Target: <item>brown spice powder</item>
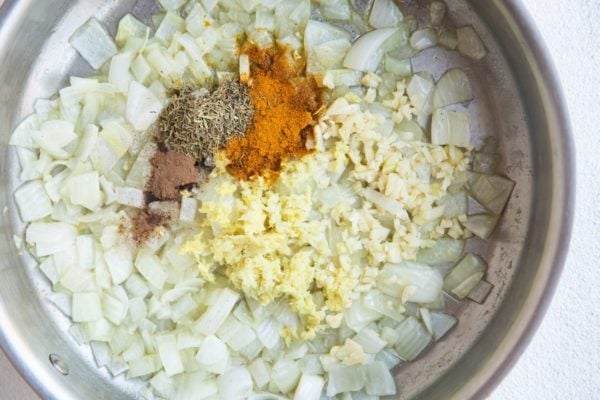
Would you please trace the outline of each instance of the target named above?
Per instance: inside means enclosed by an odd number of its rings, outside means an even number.
[[[151,195],[160,200],[179,200],[181,187],[196,183],[199,177],[199,172],[195,165],[196,160],[192,157],[180,152],[165,151],[158,149],[150,161],[153,168],[151,177],[148,183],[147,188]]]
[[[132,220],[132,235],[133,239],[137,245],[142,245],[156,234],[158,228],[168,222],[170,220],[166,215],[151,213],[144,209],[142,210],[138,210]]]

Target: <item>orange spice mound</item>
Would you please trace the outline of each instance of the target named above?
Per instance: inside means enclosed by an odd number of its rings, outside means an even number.
[[[225,153],[230,163],[227,167],[228,172],[239,179],[246,180],[259,176],[263,176],[270,180],[276,178],[284,162],[288,159],[305,155],[312,151],[306,148],[306,142],[312,135],[314,115],[320,107],[322,102],[320,90],[312,77],[302,76],[304,65],[293,59],[291,52],[285,48],[260,49],[254,46],[243,46],[241,53],[248,55],[251,63],[251,74],[252,80],[249,86],[249,92],[254,109],[253,123],[243,137],[236,137],[229,141],[225,149]]]

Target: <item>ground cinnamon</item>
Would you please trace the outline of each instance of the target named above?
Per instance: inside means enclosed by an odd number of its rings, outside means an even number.
[[[303,66],[294,60],[289,49],[276,47],[264,49],[249,45],[243,47],[241,52],[248,55],[252,65],[251,75],[252,79],[249,92],[254,110],[253,122],[243,137],[236,137],[229,141],[225,149],[225,153],[230,163],[227,168],[228,172],[240,179],[247,180],[257,176],[276,177],[284,161],[290,158],[302,156],[310,152],[306,147],[306,143],[312,131],[311,126],[314,120],[314,115],[321,105],[320,91],[313,78],[302,76]]]
[[[199,177],[199,172],[195,165],[196,161],[194,158],[183,153],[158,149],[150,161],[152,166],[152,174],[147,186],[147,190],[158,200],[179,200],[180,196],[180,189],[184,186],[196,183]]]

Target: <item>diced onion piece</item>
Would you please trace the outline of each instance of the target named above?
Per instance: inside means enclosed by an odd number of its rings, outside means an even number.
[[[143,208],[145,205],[145,195],[143,191],[139,189],[135,188],[127,187],[117,187],[115,191],[117,203],[137,208]]]
[[[74,322],[86,322],[97,321],[103,318],[102,309],[100,299],[97,293],[89,292],[91,293],[74,293],[72,297],[72,318]]]
[[[477,33],[472,26],[466,26],[456,30],[458,45],[457,43],[458,50],[460,53],[475,60],[481,60],[487,55],[487,51],[481,39]]]
[[[280,323],[271,318],[265,318],[256,328],[256,333],[258,338],[261,342],[267,349],[271,349],[275,348],[280,341],[280,332],[282,327]]]
[[[101,24],[94,18],[90,18],[86,23],[77,29],[69,39],[71,45],[94,69],[98,69],[113,56],[118,52],[117,48],[112,38]]]
[[[51,155],[56,158],[66,158],[71,154],[64,149],[64,148],[78,138],[74,131],[74,124],[64,120],[51,120],[42,123],[39,131],[33,131],[32,136],[34,141],[37,146]]]
[[[159,370],[162,365],[157,355],[147,355],[131,361],[128,364],[129,367],[127,375],[128,378],[134,378],[151,374]]]
[[[380,318],[381,318],[382,314],[374,310],[368,308],[363,305],[361,301],[354,301],[351,306],[344,311],[344,319],[347,326],[353,330],[358,333],[363,329],[370,323]]]
[[[150,386],[153,390],[154,394],[158,394],[164,398],[172,398],[173,390],[174,390],[173,379],[169,377],[165,371],[160,371],[151,378],[149,382]]]
[[[131,82],[133,78],[129,70],[134,54],[132,53],[120,53],[113,57],[111,60],[108,76],[108,82],[115,86],[116,90],[122,93],[127,93]]]
[[[75,153],[80,161],[86,161],[90,156],[94,150],[97,142],[99,131],[98,126],[91,124],[89,124],[85,127],[83,135],[79,143],[79,145]]]
[[[296,386],[300,378],[301,372],[299,365],[296,361],[289,359],[281,359],[273,365],[271,373],[271,381],[281,393],[288,393]]]
[[[390,28],[398,26],[399,23],[404,20],[403,14],[393,0],[374,0],[369,16],[368,23],[374,28]]]
[[[14,192],[15,202],[18,208],[20,216],[24,222],[28,222],[41,219],[51,214],[53,210],[52,204],[47,192],[42,182],[38,180],[26,182]]]
[[[121,245],[107,250],[104,253],[104,259],[107,265],[114,285],[118,285],[126,281],[130,276],[133,270],[133,262],[131,253],[125,246]]]
[[[39,124],[40,120],[39,116],[35,114],[31,114],[22,121],[18,125],[13,132],[10,138],[9,143],[10,145],[28,148],[32,148],[35,147],[32,137],[32,133],[39,128]]]
[[[417,121],[422,128],[427,128],[429,124],[429,117],[431,114],[433,109],[432,102],[435,84],[431,76],[423,74],[416,74],[411,79],[406,90],[412,106],[417,110]]]
[[[369,71],[374,72],[379,65],[384,54],[381,48],[386,41],[388,39],[398,31],[398,28],[380,28],[372,31],[360,36],[352,45],[345,58],[343,64],[344,67],[361,71]]]
[[[446,12],[446,8],[447,8],[445,3],[441,1],[432,1],[429,7],[429,16],[430,22],[432,26],[437,26],[441,25],[445,16]]]
[[[465,191],[460,191],[455,194],[448,194],[440,199],[435,205],[443,206],[444,210],[443,218],[453,218],[458,217],[467,213],[468,209],[468,197]]]
[[[170,11],[176,11],[183,6],[186,2],[186,0],[159,0],[159,2],[164,9]]]
[[[161,215],[170,220],[176,220],[178,217],[180,212],[179,207],[179,203],[176,201],[155,201],[148,204],[148,212],[152,214]]]
[[[388,296],[375,289],[372,289],[364,295],[363,302],[365,307],[378,312],[398,322],[403,322],[406,317],[403,315],[404,309],[398,302],[396,298]]]
[[[489,211],[497,215],[500,215],[506,206],[516,183],[511,180],[497,175],[478,174],[473,172],[470,181],[470,187],[469,191],[473,198]]]
[[[455,32],[448,31],[444,31],[439,34],[439,36],[438,41],[439,45],[447,49],[452,51],[457,49],[458,44],[458,40]]]
[[[184,31],[185,27],[185,22],[182,18],[175,14],[171,12],[167,12],[164,18],[163,18],[154,35],[154,37],[163,42],[165,45],[170,43],[172,38],[175,33]]]
[[[460,103],[472,100],[473,96],[469,79],[464,71],[458,68],[454,68],[447,71],[437,83],[433,98],[433,108],[442,108],[453,104]]]
[[[485,300],[493,288],[493,285],[490,283],[482,280],[468,293],[468,298],[480,304],[483,304]]]
[[[435,32],[432,28],[425,28],[416,31],[411,35],[410,42],[411,47],[417,50],[424,50],[431,47],[437,45],[437,36]]]
[[[163,106],[159,99],[149,90],[146,87],[135,81],[132,81],[130,85],[127,100],[126,114],[128,120],[136,130],[143,131],[149,128],[156,120],[162,110]]]
[[[454,316],[441,312],[431,312],[430,315],[432,327],[432,333],[433,337],[436,342],[438,341],[457,324],[457,320]]]
[[[348,366],[336,365],[329,371],[327,391],[327,396],[331,397],[341,393],[361,390],[365,385],[367,379],[365,367],[361,365]]]
[[[401,357],[407,361],[412,361],[428,346],[431,341],[431,336],[419,322],[414,317],[410,317],[402,323],[397,329],[399,336],[398,340],[395,345],[395,348]]]
[[[71,246],[74,242],[77,236],[77,229],[72,225],[61,222],[53,222],[49,223],[39,222],[32,222],[27,228],[25,236],[27,243],[36,245],[36,255],[40,257],[56,253],[61,251]]]
[[[157,336],[156,340],[159,356],[165,371],[168,376],[172,376],[184,372],[184,368],[177,346],[176,336],[172,334],[166,334],[168,335]]]
[[[321,0],[319,1],[322,17],[327,20],[346,21],[350,20],[351,16],[351,8],[348,0]]]
[[[436,145],[452,145],[460,147],[467,147],[471,146],[470,137],[470,127],[469,114],[465,112],[457,112],[441,109],[434,110],[431,131],[432,143]]]
[[[270,375],[269,370],[265,361],[261,358],[257,358],[250,364],[248,368],[251,375],[254,381],[255,385],[259,389],[263,387],[268,383],[270,379]]]
[[[382,350],[387,344],[376,332],[368,328],[364,328],[366,329],[361,330],[358,334],[354,336],[353,340],[361,346],[366,353],[375,354]]]
[[[140,250],[135,260],[135,267],[141,275],[157,289],[162,289],[166,281],[168,274],[163,265],[158,257],[147,250]]]
[[[467,220],[462,223],[462,225],[478,237],[485,240],[489,238],[492,233],[495,229],[498,222],[498,216],[490,214],[480,214],[476,215],[467,216]]]
[[[444,278],[444,290],[448,293],[462,300],[467,296],[470,291],[474,288],[485,273],[487,266],[484,260],[480,257],[469,252]]]
[[[319,400],[321,397],[321,393],[323,389],[324,383],[324,379],[320,376],[316,375],[302,374],[302,375],[298,384],[295,391],[293,400]]]
[[[71,203],[82,206],[91,211],[97,211],[103,202],[103,196],[100,189],[99,176],[97,171],[94,171],[72,176],[68,178],[67,189]]]
[[[140,189],[144,188],[150,177],[152,172],[152,168],[150,161],[156,152],[157,146],[154,142],[149,142],[141,149],[135,161],[131,167],[125,181],[126,184],[134,188]]]
[[[463,253],[465,244],[464,240],[458,240],[446,238],[441,238],[436,241],[433,247],[421,249],[418,254],[417,261],[423,263],[431,265],[436,265],[453,262],[457,262],[461,257]]]
[[[93,356],[97,366],[100,368],[108,365],[111,361],[111,351],[107,343],[95,341],[90,342],[90,347],[92,351]]]
[[[123,46],[127,42],[129,38],[134,37],[144,37],[149,29],[149,27],[141,22],[135,17],[128,13],[120,20],[118,25],[116,37],[116,41],[119,45]]]
[[[378,275],[377,282],[377,286],[383,293],[397,298],[401,298],[403,304],[408,301],[412,302],[425,303],[434,301],[438,297],[442,290],[443,280],[441,275],[437,269],[424,265],[406,262],[401,264],[386,264]]]
[[[247,83],[250,79],[250,66],[249,57],[247,54],[243,54],[239,56],[239,71],[240,81],[243,83]]]
[[[181,201],[180,211],[179,216],[179,220],[183,222],[193,222],[195,218],[198,207],[198,202],[196,198],[190,197],[184,197]]]
[[[392,73],[400,77],[407,77],[412,75],[412,64],[410,59],[404,59],[402,60],[394,57],[389,54],[386,54],[384,63],[386,72]]]
[[[238,400],[247,398],[252,392],[253,384],[251,376],[247,369],[245,367],[238,366],[233,367],[217,378],[219,393],[221,400]]]
[[[224,289],[220,290],[216,300],[204,313],[197,322],[194,328],[194,331],[206,335],[214,334],[219,328],[233,309],[239,298],[239,294],[225,287]]]
[[[45,297],[52,303],[66,316],[71,317],[72,313],[72,301],[71,296],[65,293],[57,292],[59,293],[53,293]]]
[[[373,362],[373,363],[366,365],[366,387],[365,387],[367,394],[374,396],[384,396],[396,394],[396,387],[395,380],[386,365],[382,362]]]
[[[387,212],[392,215],[392,216],[401,220],[408,220],[408,214],[401,203],[393,199],[386,196],[381,193],[369,188],[365,188],[362,192],[364,198],[372,203],[382,210]]]

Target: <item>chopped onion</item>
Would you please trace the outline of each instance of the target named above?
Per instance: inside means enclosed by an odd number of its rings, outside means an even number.
[[[273,366],[271,373],[271,381],[278,389],[282,393],[288,393],[297,385],[301,375],[301,371],[298,363],[293,360],[287,359],[279,359]]]
[[[470,81],[465,72],[462,69],[454,68],[447,71],[437,83],[433,98],[433,104],[434,108],[442,108],[453,104],[460,103],[472,100],[473,98]]]
[[[439,45],[447,49],[452,51],[457,49],[458,44],[458,40],[455,32],[448,31],[444,31],[439,34],[439,36],[438,41]]]
[[[465,243],[465,241],[446,238],[441,238],[436,241],[433,247],[420,250],[418,254],[417,261],[423,263],[431,265],[436,265],[458,261],[463,254]]]
[[[162,110],[163,106],[159,99],[150,91],[145,87],[136,81],[132,81],[129,88],[127,99],[127,107],[126,112],[127,118],[136,130],[143,131],[149,128],[151,124],[155,122]]]
[[[483,280],[481,280],[468,294],[468,298],[482,305],[493,288],[492,284]]]
[[[327,389],[327,396],[334,396],[340,393],[362,390],[367,380],[365,367],[361,365],[350,366],[336,365],[329,372],[329,377]]]
[[[378,334],[374,331],[368,328],[364,328],[366,329],[361,330],[358,334],[354,336],[353,340],[361,346],[366,353],[375,354],[382,350],[387,344],[384,340],[382,340]]]
[[[69,42],[74,49],[95,69],[99,69],[102,65],[117,53],[117,48],[113,40],[104,27],[94,18],[90,18],[86,23],[76,30],[70,38]]]
[[[133,262],[131,253],[126,246],[121,245],[112,248],[104,252],[104,259],[108,267],[112,280],[113,284],[117,285],[127,281],[133,270]]]
[[[386,264],[378,275],[377,282],[377,287],[384,293],[393,297],[402,299],[402,304],[408,301],[413,302],[427,303],[435,300],[441,292],[443,282],[442,277],[437,269],[424,265],[406,262],[401,264]]]
[[[38,180],[34,180],[25,183],[16,190],[14,194],[15,202],[18,208],[21,219],[25,222],[33,221],[41,219],[51,214],[53,210],[52,204],[47,192],[42,182]]]
[[[324,380],[321,376],[305,374],[302,374],[299,382],[296,388],[294,395],[293,400],[319,400],[321,397],[321,393],[323,389],[324,384]]]
[[[132,53],[120,53],[112,58],[109,70],[108,79],[109,83],[115,86],[116,90],[122,93],[127,93],[128,90],[133,78],[129,70],[134,54]]]
[[[146,33],[150,28],[146,25],[141,22],[135,17],[128,13],[120,20],[118,25],[116,37],[116,41],[119,45],[123,46],[127,42],[129,38],[134,37],[144,37]]]
[[[81,205],[91,211],[97,211],[103,202],[103,196],[100,189],[99,176],[97,171],[94,171],[73,176],[68,179],[66,189],[69,194],[69,198],[72,204]]]
[[[262,358],[257,358],[250,364],[248,368],[251,375],[253,379],[254,383],[257,388],[262,388],[269,382],[270,378],[270,374],[268,366]]]
[[[224,289],[220,290],[215,302],[209,306],[209,307],[200,318],[194,327],[194,331],[207,335],[214,334],[220,327],[231,312],[239,298],[239,294],[225,287]]]
[[[398,26],[399,23],[404,20],[403,14],[393,0],[374,0],[369,17],[368,23],[374,28],[390,28]]]
[[[457,319],[451,315],[441,312],[431,312],[430,315],[432,327],[432,334],[435,341],[438,341],[457,324]]]
[[[40,257],[56,253],[66,249],[73,244],[77,236],[77,231],[75,227],[69,224],[61,222],[52,222],[48,223],[40,222],[33,222],[27,227],[25,236],[27,243],[36,245],[36,255]]]
[[[147,250],[140,250],[135,260],[135,267],[141,275],[157,289],[162,289],[167,279],[167,272],[165,268],[158,257]]]
[[[478,237],[485,240],[489,238],[492,233],[495,229],[498,222],[498,216],[490,214],[479,214],[473,215],[467,217],[466,221],[463,222],[462,225]]]
[[[156,340],[159,356],[165,371],[168,376],[172,376],[180,373],[184,371],[184,369],[177,345],[176,336],[172,334],[166,334],[168,335],[157,336]]]
[[[394,378],[387,367],[383,362],[374,362],[366,366],[366,387],[365,387],[367,394],[375,396],[384,396],[396,394],[396,384]]]
[[[446,12],[446,8],[447,8],[445,3],[441,1],[432,1],[429,6],[429,16],[430,22],[432,26],[437,26],[441,25],[445,16]]]
[[[470,179],[470,187],[469,191],[473,198],[489,211],[497,215],[500,215],[506,206],[516,183],[502,176],[473,173]]]
[[[487,268],[485,261],[480,257],[469,252],[444,278],[444,290],[448,293],[460,299],[465,298],[468,294],[478,283],[484,275]]]
[[[466,26],[456,30],[458,45],[457,43],[458,51],[462,54],[476,60],[481,60],[487,55],[487,51],[481,39],[477,33],[472,26]]]
[[[426,28],[415,31],[410,38],[410,44],[413,49],[421,51],[434,46],[437,44],[437,37],[435,31],[431,28]]]
[[[100,299],[97,293],[93,293],[74,293],[72,297],[72,318],[74,322],[86,322],[97,321],[103,318],[102,309]]]
[[[398,28],[381,28],[369,32],[359,37],[352,45],[343,62],[343,67],[368,72],[369,71],[374,72],[379,65],[384,54],[381,48],[384,43],[393,35],[398,32]]]
[[[219,394],[222,400],[238,400],[247,398],[251,394],[253,386],[251,375],[245,367],[237,366],[231,368],[217,378]]]
[[[348,0],[319,0],[320,7],[322,16],[327,20],[346,21],[350,20],[351,16],[351,8]]]
[[[414,360],[429,344],[431,341],[431,336],[414,317],[410,317],[402,323],[397,329],[399,335],[399,339],[395,345],[395,348],[403,359],[410,361]]]
[[[462,112],[457,112],[440,109],[434,110],[431,129],[432,143],[438,145],[452,145],[460,147],[471,147],[470,137],[469,114]]]

